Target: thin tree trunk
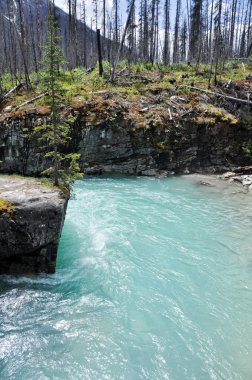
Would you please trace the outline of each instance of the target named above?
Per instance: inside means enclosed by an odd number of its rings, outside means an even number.
[[[102,76],[103,74],[102,56],[101,47],[101,46],[100,29],[97,29],[97,46],[98,54],[99,70],[99,76]]]
[[[130,21],[132,13],[134,8],[135,2],[135,0],[132,0],[131,3],[129,10],[127,21],[125,26],[121,41],[112,67],[109,82],[113,82],[115,73],[118,63],[119,62],[123,47],[127,31],[130,24]]]

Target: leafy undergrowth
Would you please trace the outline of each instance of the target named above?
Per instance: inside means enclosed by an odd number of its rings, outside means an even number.
[[[121,62],[118,68],[114,83],[109,83],[109,65],[105,61],[103,77],[99,77],[98,68],[87,70],[83,68],[77,68],[71,71],[62,72],[60,87],[58,94],[60,99],[62,115],[67,122],[72,123],[75,119],[74,111],[81,111],[81,116],[89,125],[104,122],[116,123],[120,117],[134,123],[136,128],[145,127],[145,128],[172,123],[190,118],[194,123],[212,125],[218,123],[235,124],[240,121],[248,125],[252,124],[251,114],[235,103],[211,94],[197,91],[194,87],[246,100],[252,91],[252,83],[251,76],[252,62],[233,61],[227,63],[224,68],[219,67],[218,80],[215,85],[210,65],[200,65],[198,69],[188,64],[181,64],[168,66],[145,64],[139,64],[128,66],[127,62]],[[40,73],[31,75],[32,85],[32,90],[27,91],[24,87],[17,92],[12,94],[1,106],[0,122],[10,118],[19,119],[35,114],[43,117],[51,114],[47,102],[47,95],[33,102],[18,109],[24,102],[46,92],[46,88],[42,85],[44,73]],[[13,87],[9,77],[5,74],[4,81],[6,91]]]

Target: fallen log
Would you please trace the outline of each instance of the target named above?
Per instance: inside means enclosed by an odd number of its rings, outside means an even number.
[[[245,61],[250,62],[252,61],[252,59],[251,58],[233,58],[232,60],[244,61],[247,62]]]
[[[243,103],[252,106],[252,102],[251,101],[238,98],[237,98],[227,95],[215,92],[208,90],[202,89],[197,87],[186,85],[181,85],[178,87],[183,88],[189,88],[197,91],[206,93],[217,96],[231,100],[239,103]]]
[[[6,99],[13,93],[16,91],[18,91],[23,85],[24,84],[20,83],[14,87],[5,94],[1,96],[1,102]]]
[[[16,108],[15,106],[15,110],[17,110],[25,106],[30,104],[39,99],[49,94],[48,93],[48,92],[41,94],[27,101],[26,101],[20,105],[19,104]]]

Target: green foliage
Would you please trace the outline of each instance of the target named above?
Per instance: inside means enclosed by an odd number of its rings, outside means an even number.
[[[173,71],[177,71],[186,72],[190,70],[190,66],[186,63],[178,63],[176,64],[170,65],[170,70]]]
[[[122,60],[119,62],[117,67],[119,68],[117,69],[121,69],[128,66],[128,60],[124,59],[125,60]]]
[[[153,70],[153,64],[151,62],[147,62],[145,65],[145,68],[150,71]]]
[[[252,128],[252,122],[250,117],[250,120],[246,120],[246,123],[243,125],[245,129],[250,130],[251,132]]]
[[[93,75],[91,79],[92,83],[92,91],[95,91],[99,89],[103,83],[103,79],[101,77],[94,75]]]
[[[140,73],[144,71],[145,69],[145,67],[143,63],[137,63],[139,64],[135,64],[134,67],[135,71],[138,73]]]
[[[59,44],[59,38],[57,34],[57,26],[53,15],[48,15],[48,28],[47,43],[44,47],[44,59],[43,64],[45,68],[44,73],[45,75],[43,79],[48,92],[47,103],[51,109],[50,123],[35,128],[35,133],[39,134],[39,140],[45,143],[44,147],[45,151],[45,158],[48,158],[52,164],[41,173],[52,178],[56,186],[62,185],[65,186],[69,186],[74,179],[81,177],[80,169],[77,161],[80,156],[74,153],[67,154],[63,153],[65,147],[70,139],[70,129],[68,124],[59,119],[59,109],[61,102],[61,96],[60,96],[62,72],[60,68],[65,62],[63,56],[62,49]]]
[[[156,142],[156,147],[161,150],[165,150],[169,148],[169,144],[168,146],[165,142],[158,142],[157,144]]]
[[[252,156],[252,140],[250,139],[249,141],[243,144],[242,148],[245,155],[246,156],[251,158]]]
[[[58,107],[65,105],[71,105],[84,100],[88,99],[100,90],[105,91],[111,91],[119,93],[126,92],[129,96],[141,93],[146,93],[150,89],[157,87],[174,90],[175,85],[169,82],[170,78],[175,78],[177,87],[176,90],[177,94],[188,94],[193,90],[179,87],[180,84],[189,85],[193,83],[195,87],[208,88],[210,77],[213,81],[213,72],[211,75],[211,64],[200,64],[196,71],[194,66],[183,63],[167,66],[160,64],[155,64],[140,61],[133,65],[129,65],[127,60],[121,61],[118,66],[118,73],[121,69],[125,69],[126,75],[117,75],[117,84],[111,85],[108,81],[111,66],[108,61],[103,61],[104,72],[103,77],[99,77],[99,72],[98,67],[91,71],[87,71],[86,67],[78,67],[72,70],[63,70],[65,63],[62,53],[59,65],[56,59],[55,70],[56,80],[55,82]],[[31,73],[30,77],[32,84],[33,92],[27,91],[23,88],[19,91],[11,96],[10,100],[14,106],[22,103],[26,100],[40,94],[50,89],[50,83],[48,78],[48,74],[50,65],[43,64],[43,68],[37,73]],[[251,62],[227,61],[224,68],[221,68],[221,79],[223,82],[244,80],[251,72]],[[5,92],[11,89],[16,83],[8,73],[2,73],[2,86]],[[36,101],[33,105],[44,105],[45,103],[50,106],[50,95]],[[44,47],[44,63],[49,62],[48,57],[45,53],[48,49],[50,45],[47,40],[47,48]],[[136,79],[136,76],[146,78],[149,84],[144,83],[141,79]],[[56,35],[56,42],[58,46],[58,53],[60,53],[59,39]],[[18,78],[22,77],[21,73],[17,73]],[[125,81],[129,84],[125,86]]]
[[[64,156],[60,154],[58,156],[58,160],[60,160],[62,164],[60,168],[58,171],[59,181],[58,186],[64,186],[62,187],[70,188],[73,183],[76,179],[79,179],[83,178],[83,173],[80,172],[80,169],[78,161],[80,157],[80,155],[76,153],[73,153],[65,155]],[[50,166],[50,167],[43,171],[41,174],[46,176],[53,177],[55,169],[54,166]],[[47,154],[46,157],[50,157],[50,154]]]

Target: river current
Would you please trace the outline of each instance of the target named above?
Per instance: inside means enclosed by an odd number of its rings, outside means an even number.
[[[182,177],[165,179],[133,178],[92,178],[77,182],[74,187],[74,194],[69,204],[59,250],[56,275],[34,277],[0,276],[0,380],[88,379],[92,380],[113,379],[136,380],[140,379],[201,380],[252,380],[252,198],[228,186],[217,187],[201,186],[196,179]]]

